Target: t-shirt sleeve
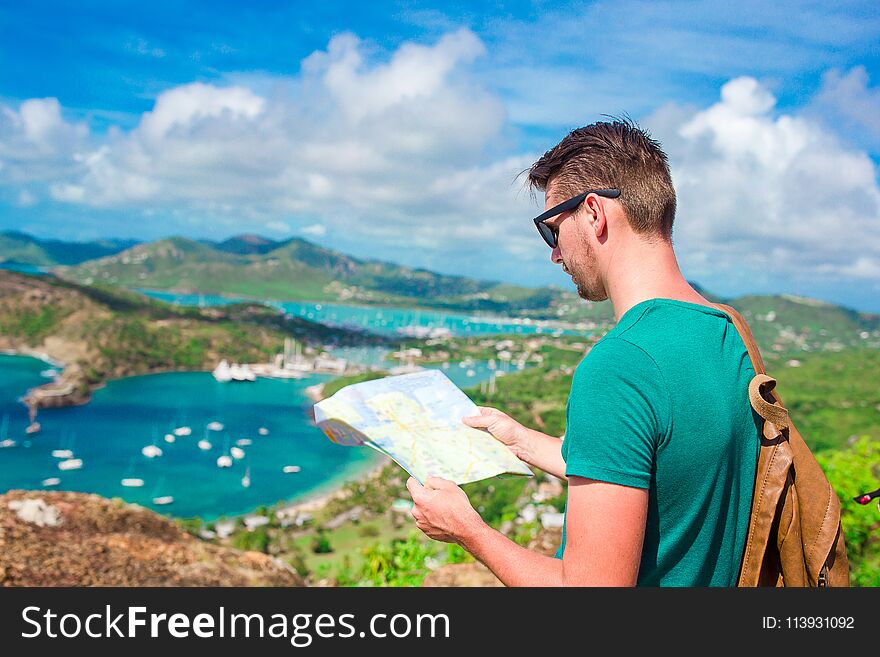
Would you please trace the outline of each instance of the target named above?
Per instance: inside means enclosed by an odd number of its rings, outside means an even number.
[[[638,488],[649,488],[657,445],[667,433],[670,399],[660,371],[654,360],[641,348],[621,338],[606,338],[595,345],[575,371],[569,399],[564,450],[567,476],[578,476]]]

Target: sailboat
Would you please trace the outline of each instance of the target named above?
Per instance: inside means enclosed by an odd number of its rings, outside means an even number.
[[[230,451],[230,439],[227,434],[225,441],[224,450],[225,453],[217,458],[216,463],[217,467],[222,468],[228,468],[232,466],[233,462],[232,457],[229,455]],[[243,451],[237,448],[231,448],[236,451],[236,449],[244,455]]]
[[[2,421],[2,424],[0,424],[0,448],[4,448],[13,447],[17,444],[14,440],[8,438],[8,414],[4,414]]]
[[[247,466],[245,474],[242,478],[241,485],[246,488],[249,488],[251,484],[250,473],[250,468]]]
[[[153,505],[162,506],[171,504],[175,501],[172,495],[163,495],[157,496],[156,494],[162,487],[164,483],[164,477],[160,477],[158,482],[152,493],[151,497]]]
[[[207,438],[208,427],[204,431],[204,436],[202,440],[198,441],[197,445],[201,450],[206,451],[212,449],[212,444]]]
[[[223,359],[215,368],[212,373],[215,379],[219,382],[228,382],[232,380],[232,372],[227,360]]]
[[[142,448],[141,452],[145,457],[152,458],[162,456],[163,452],[161,448],[157,446],[157,442],[156,431],[154,427],[153,436],[153,443]]]
[[[134,470],[135,457],[131,457],[129,464],[124,477],[121,479],[120,484],[124,487],[143,487],[144,483],[144,480],[140,478],[131,476]]]

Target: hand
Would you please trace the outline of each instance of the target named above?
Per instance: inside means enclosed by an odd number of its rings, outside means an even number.
[[[507,446],[519,459],[528,463],[531,450],[529,442],[529,430],[524,426],[500,410],[489,407],[478,407],[481,414],[462,418],[462,422],[470,427],[487,430],[492,436]]]
[[[417,527],[432,539],[449,543],[460,543],[485,524],[480,516],[473,508],[467,496],[461,488],[451,481],[437,477],[429,477],[423,487],[415,478],[410,477],[406,484],[414,503],[411,513],[416,522]]]

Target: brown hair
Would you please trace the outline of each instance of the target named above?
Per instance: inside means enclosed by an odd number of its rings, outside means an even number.
[[[560,201],[590,189],[617,188],[622,193],[618,199],[625,211],[629,224],[636,233],[660,237],[670,243],[676,206],[676,197],[671,178],[667,157],[656,140],[629,119],[614,119],[610,122],[599,122],[574,130],[533,164],[528,173],[528,178],[532,187],[545,191],[552,178],[555,192],[560,193]]]

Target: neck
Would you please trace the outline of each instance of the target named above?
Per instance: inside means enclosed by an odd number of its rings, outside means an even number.
[[[709,301],[702,297],[687,281],[681,273],[672,245],[667,242],[648,242],[634,235],[626,248],[617,249],[610,259],[606,275],[606,289],[613,306],[616,322],[631,308],[642,301],[657,298],[667,298],[705,305],[710,305]]]

